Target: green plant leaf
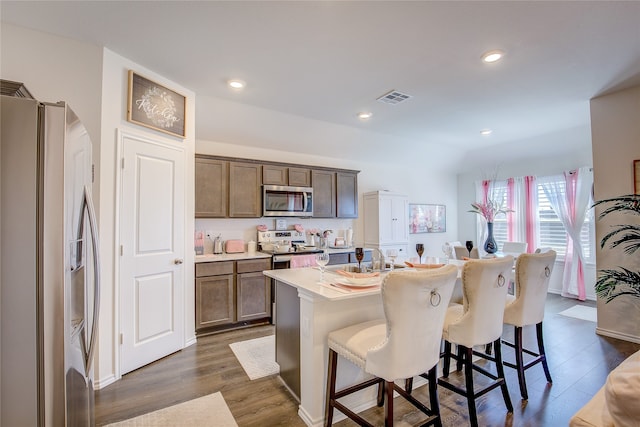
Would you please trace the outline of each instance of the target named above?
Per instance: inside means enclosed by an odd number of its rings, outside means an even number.
[[[599,298],[605,299],[607,303],[622,295],[630,295],[640,299],[640,272],[635,272],[620,266],[620,270],[607,269],[598,271],[598,279],[595,285],[595,290]]]

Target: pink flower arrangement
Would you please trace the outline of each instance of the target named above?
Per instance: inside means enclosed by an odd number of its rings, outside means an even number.
[[[503,213],[512,212],[512,210],[503,208],[501,204],[496,201],[491,199],[487,199],[486,202],[475,202],[471,204],[472,210],[467,212],[475,213],[484,217],[487,222],[494,222],[495,217],[499,214]]]

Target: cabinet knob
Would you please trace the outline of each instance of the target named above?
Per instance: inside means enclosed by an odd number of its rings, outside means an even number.
[[[183,259],[177,258],[179,259],[175,259],[174,262],[174,264],[178,265],[183,263]]]

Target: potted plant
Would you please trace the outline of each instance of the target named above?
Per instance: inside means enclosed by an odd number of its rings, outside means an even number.
[[[595,285],[596,294],[607,303],[622,295],[629,295],[635,298],[640,298],[640,270],[634,270],[621,266],[614,269],[606,269],[598,270],[598,279]],[[602,250],[608,244],[610,249],[618,248],[622,249],[624,254],[629,255],[640,254],[640,220],[634,223],[612,225],[613,230],[605,235],[599,244]],[[598,220],[614,213],[640,215],[640,195],[625,195],[596,202],[594,206],[602,205],[609,206],[598,216]],[[638,262],[633,265],[638,269]]]

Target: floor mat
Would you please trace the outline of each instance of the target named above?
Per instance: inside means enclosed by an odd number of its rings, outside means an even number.
[[[597,312],[596,308],[579,305],[576,305],[572,307],[559,313],[559,314],[564,316],[576,318],[593,322],[597,322]]]
[[[230,344],[231,349],[249,377],[252,380],[279,373],[279,366],[275,361],[275,335],[271,335],[265,337],[244,341],[234,343]]]
[[[165,427],[170,426],[193,427],[198,427],[214,425],[211,420],[215,420],[215,427],[239,427],[220,392],[212,394],[178,404],[149,413],[130,419],[110,424],[104,427]]]

